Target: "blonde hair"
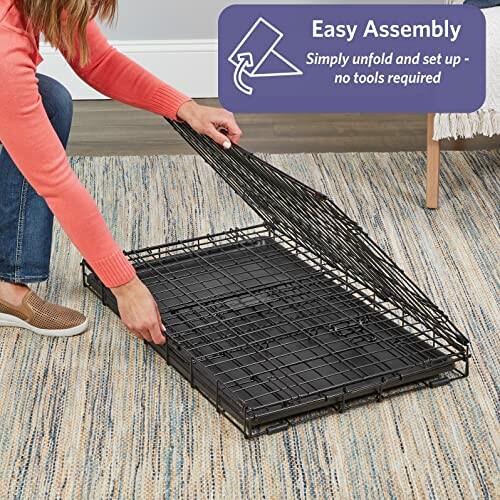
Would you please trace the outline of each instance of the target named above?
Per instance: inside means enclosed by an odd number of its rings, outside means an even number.
[[[85,35],[88,22],[93,16],[97,16],[102,20],[111,24],[115,18],[117,10],[117,0],[16,0],[17,6],[31,22],[35,30],[44,34],[45,39],[53,46],[63,49],[72,58],[75,54],[76,49],[75,44],[78,40],[80,48],[80,64],[87,64],[89,57],[89,51]]]

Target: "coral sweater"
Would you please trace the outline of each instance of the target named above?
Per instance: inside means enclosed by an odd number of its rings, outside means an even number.
[[[110,233],[94,201],[72,170],[65,152],[45,112],[37,87],[36,69],[42,58],[39,53],[38,36],[24,15],[20,13],[11,0],[0,0],[0,139],[23,175],[39,195],[43,197],[66,233],[106,286],[113,287],[128,283],[135,275],[135,271]],[[175,90],[110,46],[95,21],[91,20],[87,30],[87,38],[91,52],[89,63],[83,67],[79,63],[79,51],[68,61],[76,73],[86,82],[101,93],[124,103],[175,119],[179,107],[190,98]]]

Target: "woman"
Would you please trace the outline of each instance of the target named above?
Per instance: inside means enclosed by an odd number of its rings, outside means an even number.
[[[42,300],[29,289],[28,284],[48,280],[53,218],[54,214],[68,236],[103,282],[116,296],[121,318],[126,327],[139,338],[160,344],[165,343],[164,330],[156,303],[112,237],[95,203],[71,169],[65,151],[72,119],[72,100],[68,92],[60,83],[35,71],[41,59],[38,48],[40,32],[54,46],[58,47],[77,74],[92,87],[114,99],[157,114],[188,122],[196,131],[203,133],[227,148],[240,139],[241,133],[231,113],[223,110],[196,105],[190,98],[161,81],[110,46],[93,19],[98,16],[105,21],[111,21],[116,11],[116,0],[0,0],[0,140],[4,147],[0,156],[0,326],[21,326],[39,334],[65,336],[80,334],[87,329],[87,320],[81,313]]]

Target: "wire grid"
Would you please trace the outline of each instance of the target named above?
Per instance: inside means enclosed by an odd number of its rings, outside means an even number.
[[[154,347],[250,437],[259,433],[258,429],[308,411],[320,409],[346,400],[376,393],[378,398],[387,389],[428,379],[444,372],[454,371],[461,376],[468,375],[469,341],[383,251],[327,197],[235,145],[227,152],[203,135],[196,134],[186,123],[169,122],[263,220],[264,224],[127,252],[139,276],[154,295],[168,330],[167,345]],[[118,314],[115,299],[84,261],[84,283]],[[460,361],[466,362],[463,372],[455,364]]]
[[[383,377],[399,379],[415,370],[441,366],[449,368],[453,361],[461,359],[461,352],[441,338],[435,336],[432,330],[411,319],[396,306],[377,301],[371,289],[353,285],[347,276],[332,274],[319,259],[288,237],[263,225],[127,253],[141,278],[155,296],[172,339],[215,377],[234,398],[248,408],[253,418],[274,414],[292,407],[340,393],[347,387],[351,390],[370,384],[378,384]]]
[[[328,264],[342,275],[348,276],[375,292],[381,299],[392,302],[459,349],[468,344],[468,340],[447,317],[365,232],[325,195],[309,187],[235,144],[226,151],[208,137],[197,133],[185,122],[181,123],[166,119],[172,126],[264,221],[296,240],[306,247],[319,253]]]

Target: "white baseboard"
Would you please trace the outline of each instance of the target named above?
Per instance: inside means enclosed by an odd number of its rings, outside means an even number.
[[[217,97],[217,40],[208,40],[118,41],[110,42],[113,46],[172,86],[193,97]],[[69,89],[75,100],[96,99],[105,99],[106,97],[97,92],[79,79],[59,53],[47,44],[41,43],[40,52],[45,61],[38,68],[39,72],[51,76],[61,82]]]

